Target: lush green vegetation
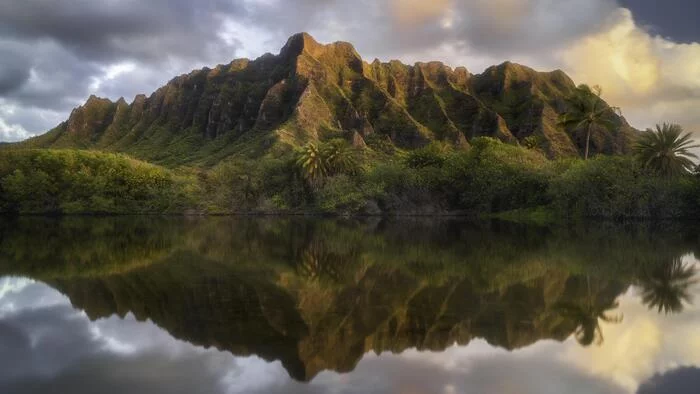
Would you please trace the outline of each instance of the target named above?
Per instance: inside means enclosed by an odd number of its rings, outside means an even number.
[[[190,179],[176,175],[166,169],[135,160],[123,155],[71,150],[22,150],[3,152],[0,156],[0,211],[28,214],[51,213],[117,213],[128,214],[135,213],[180,212],[191,203],[185,193],[192,185]]]
[[[649,131],[640,139],[636,156],[595,156],[589,160],[575,159],[548,160],[535,144],[529,147],[507,144],[488,137],[474,138],[468,150],[438,141],[414,150],[357,148],[334,136],[299,148],[251,158],[235,157],[208,169],[183,167],[167,169],[131,159],[123,155],[71,150],[8,150],[0,153],[0,211],[27,214],[50,213],[196,213],[208,214],[261,213],[372,214],[446,214],[493,215],[513,219],[553,220],[559,218],[700,218],[700,176],[690,173],[688,137],[682,136],[677,127],[666,125],[655,132]],[[382,147],[392,144],[384,141]]]

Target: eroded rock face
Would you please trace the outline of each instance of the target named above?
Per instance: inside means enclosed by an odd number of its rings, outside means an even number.
[[[241,137],[251,133],[268,134],[280,144],[298,145],[323,137],[324,132],[342,133],[351,141],[376,133],[389,137],[394,144],[403,148],[421,147],[437,139],[465,147],[471,139],[480,136],[494,137],[510,143],[518,143],[531,136],[537,137],[543,150],[552,158],[579,155],[584,141],[575,133],[559,126],[558,117],[566,110],[565,99],[576,88],[574,83],[563,71],[541,72],[509,62],[489,68],[482,74],[474,75],[462,67],[453,69],[439,62],[420,63],[410,66],[397,61],[366,63],[350,43],[339,42],[323,46],[305,32],[291,37],[278,55],[267,54],[255,60],[239,59],[212,69],[205,68],[175,78],[148,97],[139,94],[130,105],[122,99],[117,102],[91,97],[84,106],[75,109],[67,121],[45,135],[23,142],[27,146],[91,148],[125,152],[146,160],[169,164],[204,161],[214,162],[234,153]],[[592,151],[611,154],[628,152],[634,131],[623,118],[615,116],[614,122],[619,126],[617,132],[595,131],[592,140]]]

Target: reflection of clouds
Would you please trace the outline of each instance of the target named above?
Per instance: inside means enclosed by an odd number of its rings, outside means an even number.
[[[683,313],[676,315],[663,315],[650,310],[640,302],[639,290],[633,288],[620,298],[620,311],[624,313],[624,323],[616,325],[606,325],[602,327],[605,337],[605,342],[601,347],[581,348],[572,343],[568,343],[567,351],[562,355],[564,360],[583,369],[616,382],[624,387],[630,392],[635,392],[642,383],[658,373],[663,373],[683,365],[700,365],[700,309],[693,305],[687,305]],[[696,300],[700,294],[700,286],[696,285],[689,290]],[[685,256],[684,262],[698,264],[691,256]]]
[[[624,394],[622,389],[601,379],[597,379],[584,372],[558,362],[547,355],[544,349],[536,355],[530,354],[531,358],[523,357],[514,357],[506,352],[498,352],[494,355],[486,355],[476,352],[472,354],[470,346],[465,348],[453,347],[443,353],[448,363],[457,362],[447,369],[440,362],[437,354],[410,351],[401,355],[367,355],[352,373],[344,375],[328,372],[322,373],[307,387],[302,390],[295,383],[288,386],[270,388],[254,392],[272,394],[309,392],[316,393],[336,392],[341,393],[434,393],[459,394],[464,393],[497,394],[508,393],[531,394],[558,394],[562,393],[579,394]],[[461,363],[468,363],[468,368],[460,367]]]
[[[4,291],[0,299],[0,308],[11,303],[13,308],[0,317],[0,392],[17,394],[56,392],[85,393],[223,393],[230,382],[225,379],[230,374],[238,375],[237,381],[243,388],[251,377],[266,379],[266,375],[247,372],[262,371],[270,375],[287,376],[279,363],[267,364],[256,358],[236,359],[227,353],[203,349],[178,341],[150,322],[138,322],[131,315],[122,320],[116,317],[90,322],[85,313],[72,308],[68,299],[46,285],[15,279],[1,279],[2,287],[14,290]]]
[[[600,324],[606,341],[601,345],[583,349],[574,343],[570,343],[563,355],[561,359],[599,376],[609,378],[624,387],[630,392],[634,392],[640,382],[655,372],[656,365],[655,361],[664,349],[664,334],[660,329],[656,316],[640,303],[637,297],[632,291],[620,298],[620,309],[624,314],[624,320],[622,324]]]
[[[220,380],[222,391],[228,394],[245,394],[260,391],[264,392],[271,387],[278,387],[287,384],[304,385],[292,381],[279,362],[269,363],[257,357],[252,357],[248,358],[234,358],[234,368],[229,368],[223,375]]]
[[[5,277],[0,278],[0,300],[2,300],[5,295],[12,292],[16,293],[16,292],[20,291],[25,287],[33,282],[32,280],[23,278]]]
[[[70,304],[70,300],[48,286],[25,279],[0,278],[0,383],[0,391],[20,394],[50,392],[92,393],[272,393],[486,393],[598,393],[613,394],[634,393],[641,384],[640,393],[657,393],[670,391],[652,391],[653,387],[689,387],[687,382],[694,382],[698,371],[676,368],[700,364],[700,309],[691,305],[680,315],[659,315],[646,309],[634,288],[620,298],[620,310],[626,317],[622,324],[602,324],[605,340],[601,347],[581,348],[572,337],[563,344],[553,341],[541,341],[532,346],[512,352],[492,347],[484,341],[475,339],[466,347],[453,346],[440,353],[409,351],[399,354],[367,354],[352,373],[322,372],[309,384],[292,381],[279,362],[269,363],[257,357],[240,358],[214,349],[203,349],[177,340],[151,322],[139,322],[130,314],[123,319],[112,317],[91,322],[84,312],[75,310]],[[700,295],[700,286],[692,289],[695,296]]]
[[[642,385],[637,394],[665,394],[669,393],[678,394],[696,394],[700,385],[700,369],[692,367],[687,367],[674,370],[662,375],[658,375]]]
[[[16,306],[13,302],[7,300],[6,296],[17,293],[27,286],[33,283],[30,279],[7,277],[5,278],[0,278],[0,302],[0,317],[17,309]]]

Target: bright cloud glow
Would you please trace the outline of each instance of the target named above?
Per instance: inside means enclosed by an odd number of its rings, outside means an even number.
[[[677,44],[660,37],[653,36],[636,24],[630,11],[625,9],[620,9],[613,18],[608,27],[601,32],[592,36],[583,38],[559,54],[564,69],[568,70],[577,81],[601,85],[607,100],[622,107],[624,113],[636,127],[646,128],[665,121],[680,123],[693,132],[700,124],[700,94],[700,44]]]

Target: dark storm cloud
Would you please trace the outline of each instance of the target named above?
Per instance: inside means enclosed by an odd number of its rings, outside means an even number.
[[[652,34],[656,34],[672,39],[673,41],[687,43],[696,42],[700,41],[700,25],[697,20],[700,13],[700,3],[696,0],[665,0],[661,2],[658,0],[618,0],[621,5],[631,10],[640,24],[645,26],[650,30]]]
[[[83,60],[104,61],[123,60],[127,58],[158,61],[169,55],[200,57],[211,42],[216,40],[218,21],[222,16],[243,13],[238,1],[226,0],[201,0],[194,2],[187,0],[151,0],[147,1],[133,0],[111,1],[79,0],[11,0],[0,3],[0,37],[21,40],[51,40],[79,55]]]
[[[17,50],[10,48],[4,48],[0,47],[0,59],[3,59],[0,63],[0,96],[16,90],[26,83],[30,76],[30,69],[26,67],[29,60],[24,54]]]
[[[658,375],[654,377],[647,382],[641,385],[637,394],[664,394],[668,393],[679,394],[693,394],[697,393],[700,386],[700,368],[690,367],[685,367],[670,371],[662,375]]]
[[[27,55],[23,69],[34,74],[32,80],[26,79],[23,84],[8,92],[3,96],[14,100],[21,106],[52,110],[69,110],[75,106],[76,101],[86,97],[92,76],[100,74],[100,64],[85,60],[67,51],[59,45],[53,42],[41,42],[33,44],[26,44]]]
[[[124,94],[128,100],[138,93],[148,93],[177,74],[205,64],[224,62],[233,58],[236,48],[219,36],[220,28],[227,18],[243,18],[246,13],[243,0],[152,0],[148,1],[132,0],[0,0],[0,104],[16,108],[25,113],[29,110],[67,114],[94,92],[115,99],[114,94]],[[41,116],[36,112],[30,122],[25,122],[22,116],[3,114],[0,110],[0,125],[18,124],[33,133],[42,132],[56,125],[54,116]],[[105,89],[99,89],[110,67],[129,62],[134,68],[126,81],[107,84]],[[13,132],[0,129],[0,138],[12,138]],[[141,87],[131,82],[145,82]]]

